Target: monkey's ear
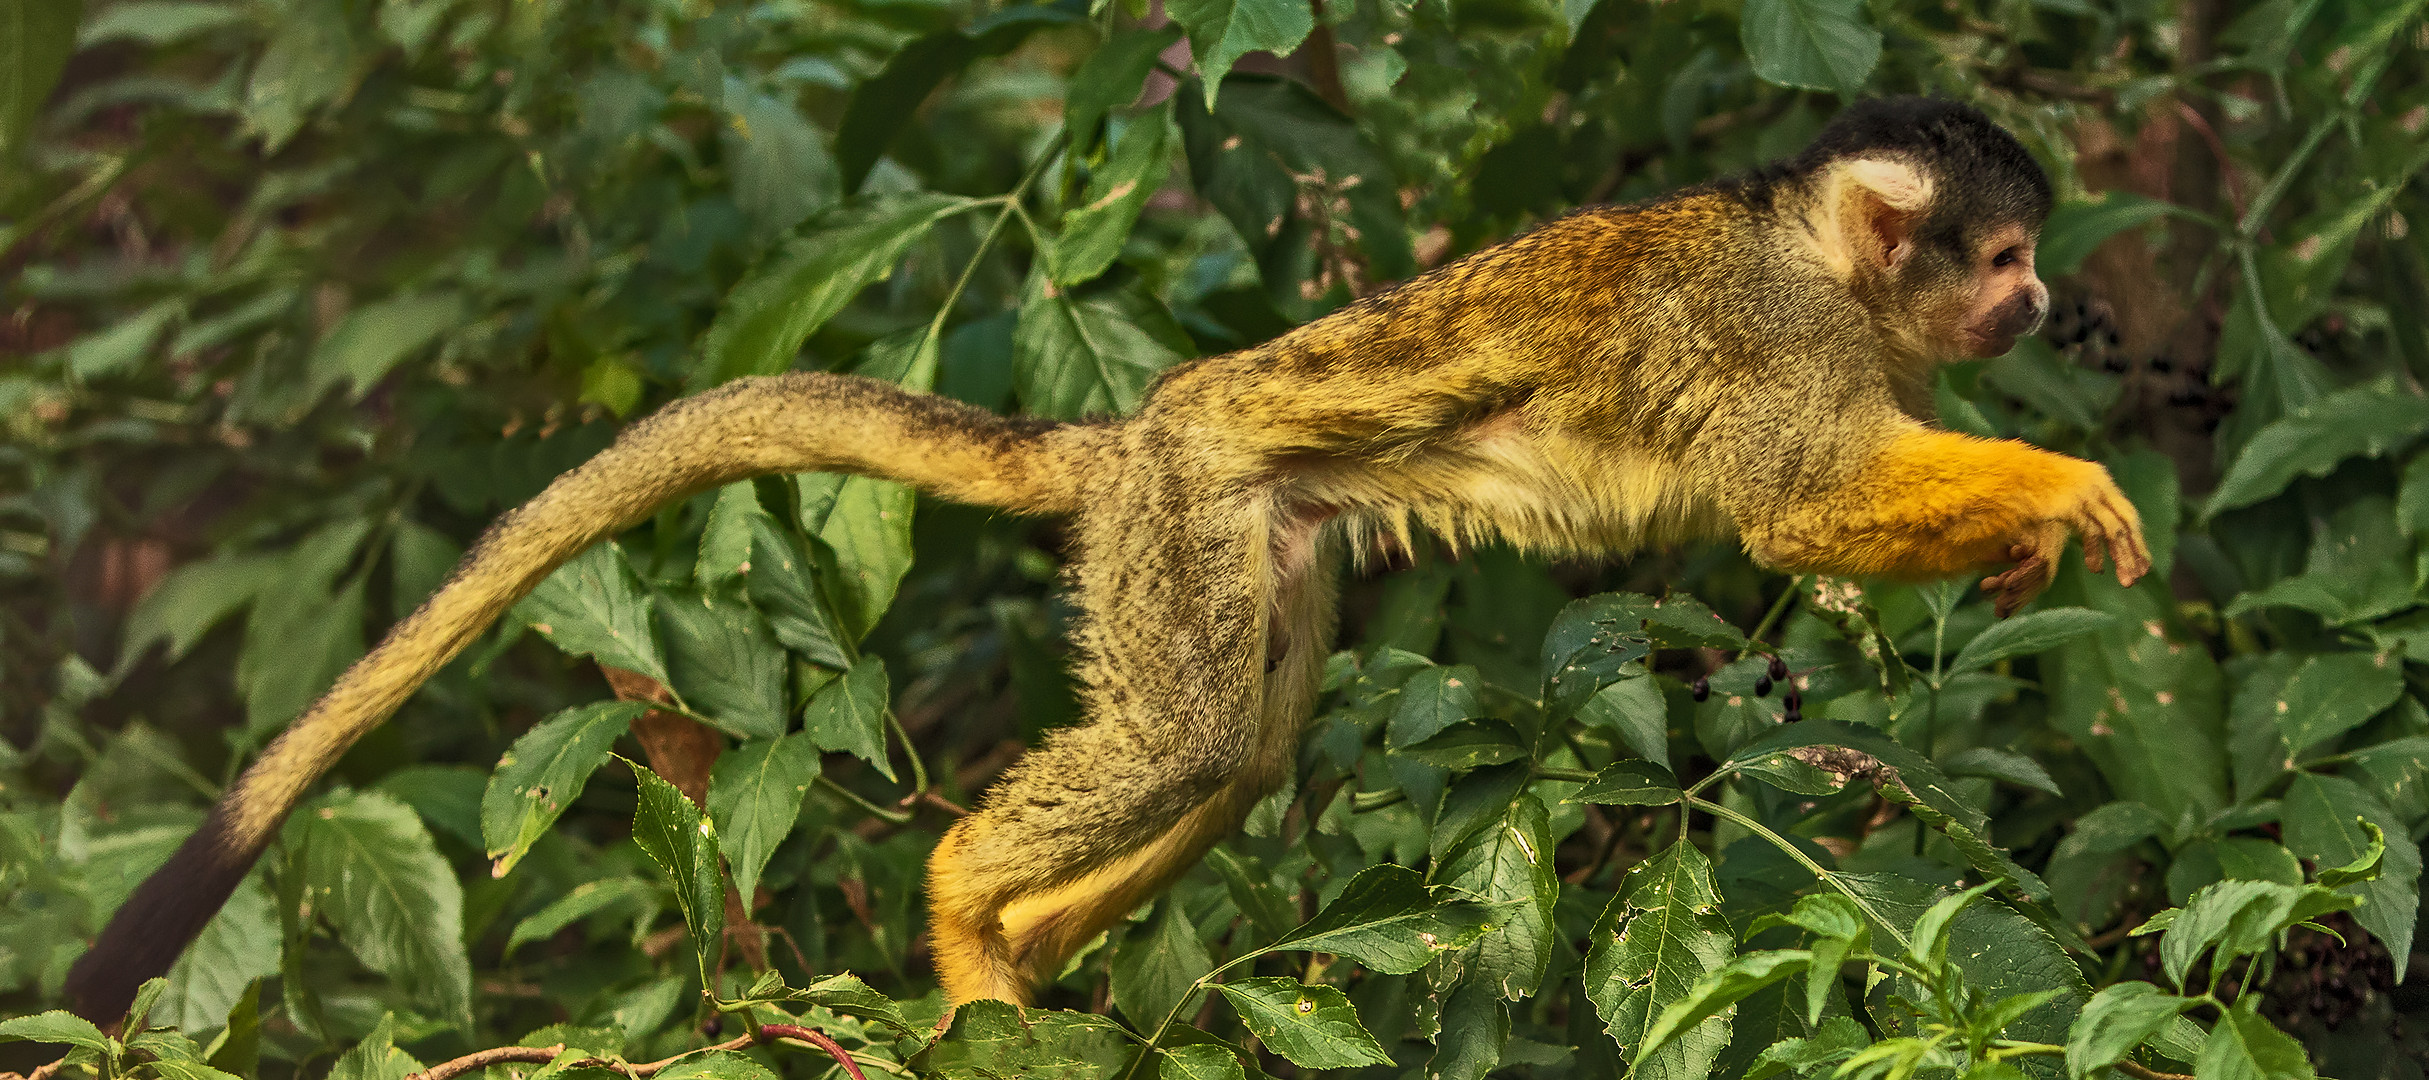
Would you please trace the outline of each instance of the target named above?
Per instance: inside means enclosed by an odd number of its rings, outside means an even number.
[[[1834,177],[1839,239],[1851,261],[1880,270],[1896,271],[1914,251],[1913,233],[1929,209],[1932,193],[1931,178],[1906,163],[1877,158],[1861,158],[1844,162]]]

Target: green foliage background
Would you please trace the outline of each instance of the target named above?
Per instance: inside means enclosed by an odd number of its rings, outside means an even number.
[[[2429,1017],[2413,967],[2429,765],[2429,451],[2429,193],[2429,41],[2420,0],[1669,0],[1208,0],[998,5],[937,0],[0,0],[0,1010],[0,1064],[154,1075],[385,1076],[494,1045],[571,1046],[552,1073],[677,1055],[764,1023],[817,1027],[877,1076],[1504,1076],[2091,1075],[2121,1061],[2204,1076],[2420,1077]],[[707,493],[571,564],[349,756],[146,1008],[152,1031],[114,1041],[48,1010],[88,936],[195,824],[215,791],[379,632],[431,591],[482,525],[606,443],[620,420],[726,378],[802,367],[871,373],[999,409],[1066,417],[1128,410],[1165,366],[1247,344],[1579,203],[1644,198],[1795,150],[1852,94],[1921,91],[1977,102],[2033,147],[2062,193],[2041,256],[2062,308],[2045,337],[1941,376],[1942,421],[2105,461],[2142,510],[2160,571],[2130,591],[2072,568],[2032,611],[2002,624],[1968,587],[1787,581],[1720,544],[1596,568],[1435,546],[1349,589],[1343,640],[1295,782],[1183,882],[1070,965],[1029,1016],[976,1005],[939,1041],[919,899],[925,852],[1022,742],[1076,718],[1061,658],[1057,526],[926,501],[884,483],[810,475]],[[649,772],[597,664],[650,675],[724,744],[700,810]],[[659,1076],[813,1075],[841,1067],[822,1051],[774,1042],[685,1058]]]

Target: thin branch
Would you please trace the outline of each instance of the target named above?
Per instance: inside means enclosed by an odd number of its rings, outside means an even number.
[[[735,1051],[758,1043],[794,1041],[825,1052],[855,1080],[867,1080],[850,1053],[821,1031],[800,1025],[764,1024],[756,1032],[649,1063],[627,1065],[594,1056],[571,1063],[570,1068],[598,1068],[618,1071],[632,1077],[648,1077],[690,1056],[707,1051]],[[547,1064],[566,1051],[564,1043],[540,1047],[508,1046],[478,1051],[439,1064],[422,1072],[408,1075],[407,1080],[445,1080],[494,1065],[513,1063]],[[27,1080],[44,1080],[47,1074],[39,1070]]]

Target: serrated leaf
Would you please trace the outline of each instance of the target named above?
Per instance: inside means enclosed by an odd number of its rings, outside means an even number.
[[[1758,78],[1783,87],[1834,91],[1850,97],[1861,88],[1880,58],[1882,35],[1867,22],[1861,0],[1748,0],[1740,15],[1741,42]]]
[[[744,739],[776,737],[787,729],[789,709],[785,694],[786,658],[771,629],[737,589],[718,592],[670,588],[659,595],[654,606],[667,661],[668,681],[686,705],[726,731]]]
[[[396,1015],[392,1012],[384,1012],[381,1019],[361,1041],[338,1058],[325,1080],[403,1080],[424,1070],[422,1064],[395,1044],[397,1033]]]
[[[1687,996],[1706,975],[1719,970],[1733,957],[1735,936],[1721,913],[1707,857],[1693,845],[1681,841],[1631,868],[1593,929],[1584,972],[1585,992],[1623,1053],[1633,1058],[1654,1030],[1664,1011]],[[1656,1056],[1636,1061],[1633,1074],[1648,1079],[1703,1077],[1729,1041],[1728,1022],[1715,1016],[1687,1029]]]
[[[493,861],[492,876],[505,876],[580,794],[591,774],[605,761],[612,745],[648,707],[641,703],[610,701],[565,710],[552,716],[523,733],[502,757],[480,800],[480,829],[486,853]]]
[[[108,1055],[115,1051],[117,1044],[91,1022],[61,1009],[0,1020],[0,1042],[31,1041],[72,1045]]]
[[[2108,986],[2090,999],[2068,1032],[2065,1059],[2069,1075],[2086,1076],[2125,1059],[2137,1047],[2169,1024],[2175,1017],[2201,1003],[2200,999],[2177,997],[2148,982],[2128,981]]]
[[[708,795],[709,806],[737,891],[746,899],[754,896],[759,875],[774,851],[793,830],[808,790],[821,771],[819,748],[808,735],[796,734],[749,741],[721,755],[713,767]]]
[[[1169,23],[1161,27],[1122,29],[1088,55],[1071,77],[1064,98],[1064,123],[1076,152],[1094,147],[1097,127],[1110,112],[1138,100],[1148,74],[1154,69],[1158,54],[1183,35],[1180,25]]]
[[[1999,780],[2055,795],[2063,794],[2046,769],[2031,758],[2011,750],[1992,747],[1975,747],[1952,754],[1941,764],[1951,776],[1973,776]]]
[[[1020,400],[1027,411],[1064,419],[1127,414],[1135,410],[1157,374],[1196,353],[1195,346],[1157,299],[1136,284],[1071,293],[1055,287],[1042,265],[1033,270],[1023,296],[1013,339],[1016,383]]]
[[[743,376],[774,374],[790,369],[804,341],[865,287],[889,276],[898,262],[939,220],[975,204],[960,197],[924,193],[852,202],[810,220],[795,235],[750,270],[727,295],[703,341],[690,385],[699,390]]]
[[[1111,1018],[1070,1012],[1022,1009],[1000,1001],[984,998],[954,1008],[951,1028],[918,1058],[922,1074],[957,1080],[1040,1077],[1058,1080],[1120,1080],[1141,1051],[1133,1037]]]
[[[2278,494],[2298,475],[2325,476],[2341,462],[2355,456],[2377,457],[2400,450],[2429,428],[2429,399],[2404,389],[2390,378],[2339,391],[2296,409],[2255,433],[2229,468],[2204,509],[2205,519],[2237,507],[2251,505]]]
[[[751,570],[756,536],[764,525],[772,524],[772,519],[759,503],[754,481],[739,481],[720,488],[709,513],[695,562],[694,581],[703,588],[721,587]]]
[[[1436,904],[1416,872],[1389,863],[1361,869],[1317,916],[1283,936],[1268,948],[1275,951],[1331,952],[1348,957],[1371,970],[1396,975],[1417,971],[1445,952],[1471,944],[1484,930],[1489,910],[1479,905],[1463,903]]]
[[[1668,805],[1681,800],[1683,793],[1677,781],[1668,769],[1651,762],[1628,759],[1615,762],[1599,771],[1595,777],[1570,797],[1568,801],[1614,805]]]
[[[658,1073],[659,1080],[778,1080],[778,1074],[748,1057],[736,1052],[724,1050],[712,1050],[686,1057]]]
[[[511,932],[506,948],[509,953],[523,944],[547,939],[575,922],[618,905],[638,901],[663,903],[664,886],[632,877],[616,877],[584,882],[551,901],[548,905],[517,922]]]
[[[593,546],[560,567],[512,609],[515,616],[569,655],[593,657],[596,661],[666,682],[667,674],[655,634],[650,600],[617,544],[609,540]]]
[[[1338,1068],[1391,1064],[1391,1059],[1360,1024],[1356,1010],[1338,988],[1327,985],[1304,985],[1289,977],[1264,977],[1214,984],[1245,1024],[1269,1049],[1303,1068]]]
[[[1761,989],[1805,969],[1813,955],[1804,950],[1771,950],[1740,955],[1700,979],[1684,996],[1666,1006],[1635,1051],[1631,1064],[1640,1067],[1649,1059],[1709,1019],[1725,1017],[1735,1004]]]
[[[1092,172],[1078,203],[1064,213],[1061,233],[1049,249],[1053,284],[1066,289],[1100,276],[1119,254],[1148,198],[1162,186],[1170,168],[1173,139],[1168,103],[1137,117],[1124,126],[1105,164]]]
[[[1210,1043],[1199,1043],[1180,1046],[1159,1048],[1158,1080],[1246,1080],[1245,1072],[1235,1052],[1227,1047]]]
[[[2365,822],[2387,837],[2404,837],[2402,819],[2353,780],[2304,772],[2296,777],[2284,795],[2282,818],[2286,847],[2322,867],[2344,867],[2364,858],[2374,844]],[[2422,854],[2418,843],[2399,841],[2385,845],[2378,874],[2373,880],[2340,882],[2339,891],[2365,900],[2353,918],[2392,952],[2401,948],[2407,956],[2416,932],[2421,898]],[[2406,972],[2397,971],[2399,982]]]
[[[2209,1032],[2194,1063],[2195,1075],[2204,1080],[2313,1080],[2316,1074],[2302,1045],[2257,1014],[2258,997],[2246,997],[2227,1010]]]
[[[856,662],[843,676],[820,689],[807,704],[804,714],[804,733],[822,750],[851,753],[867,761],[890,781],[896,777],[886,751],[886,718],[890,693],[883,657],[870,655]]]
[[[911,528],[917,493],[908,485],[866,477],[822,474],[797,478],[803,525],[816,536],[831,559],[820,562],[819,575],[827,587],[838,629],[847,640],[855,643],[866,636],[890,607],[912,560]],[[817,504],[813,527],[812,502]]]
[[[1143,931],[1134,927],[1115,951],[1110,968],[1109,988],[1112,1001],[1138,1030],[1151,1031],[1197,996],[1194,982],[1216,966],[1179,903],[1169,896],[1158,902],[1154,918]]]
[[[462,891],[451,865],[438,852],[420,817],[402,803],[377,792],[339,792],[311,804],[289,819],[287,845],[300,863],[302,880],[318,897],[315,908],[337,931],[337,936],[365,966],[392,979],[417,1002],[455,1023],[471,1023],[470,963],[463,942]]]
[[[272,896],[257,874],[246,877],[168,972],[168,986],[152,1010],[152,1022],[193,1032],[204,1032],[219,1027],[246,993],[261,980],[278,974],[281,939],[277,914]]]
[[[2110,629],[2122,623],[2115,615],[2085,608],[2054,608],[2018,615],[1994,623],[1966,644],[1947,669],[1953,673],[1985,668],[2001,660],[2041,652],[2079,635]]]
[[[1517,731],[1507,722],[1493,717],[1458,722],[1420,742],[1398,748],[1393,752],[1444,769],[1461,770],[1522,760],[1531,757]]]
[[[822,592],[814,557],[800,538],[772,518],[753,519],[752,569],[745,577],[747,594],[779,642],[815,663],[838,670],[850,667],[851,660],[841,641],[842,634]]]
[[[1262,50],[1279,56],[1291,54],[1314,28],[1313,10],[1307,0],[1177,0],[1166,8],[1172,19],[1187,30],[1197,66],[1204,82],[1210,111],[1224,79],[1240,56]]]
[[[1460,961],[1468,979],[1488,984],[1506,1001],[1528,997],[1539,989],[1556,945],[1557,933],[1553,918],[1562,886],[1553,864],[1553,842],[1546,808],[1531,794],[1519,793],[1507,801],[1492,824],[1473,830],[1444,853],[1431,876],[1433,883],[1493,905],[1498,923],[1475,940]]]
[[[640,791],[633,824],[633,839],[666,878],[689,931],[703,986],[716,986],[717,962],[722,949],[725,911],[718,838],[712,820],[673,785],[636,762],[632,766]]]
[[[2049,932],[1996,899],[1983,899],[1962,908],[1946,924],[1948,962],[1964,972],[1966,985],[1992,999],[2056,990],[2060,995],[2010,1024],[2007,1038],[2060,1044],[2090,990],[2074,960]],[[1907,934],[1946,891],[1896,874],[1839,873],[1838,881],[1862,899],[1874,943],[1883,947]],[[1899,977],[1900,992],[1920,1001],[1928,993]]]
[[[2289,677],[2276,700],[2276,724],[2287,745],[2300,752],[2349,731],[2395,703],[2404,688],[2403,666],[2397,655],[2350,652],[2316,655],[2305,658]]]

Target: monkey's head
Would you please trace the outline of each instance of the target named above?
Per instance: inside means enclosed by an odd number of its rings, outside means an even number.
[[[2016,139],[1970,106],[1937,99],[1905,97],[1858,102],[1827,127],[1788,168],[1815,196],[1812,214],[1829,263],[1846,275],[1892,346],[1915,358],[1932,361],[2003,355],[2019,336],[2036,330],[2049,307],[2048,292],[2034,271],[2034,245],[2053,204],[2050,185],[2043,171]]]

